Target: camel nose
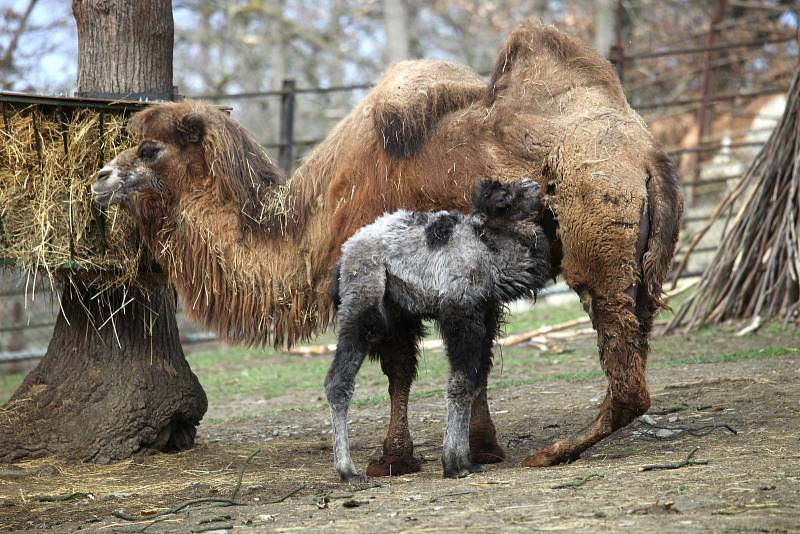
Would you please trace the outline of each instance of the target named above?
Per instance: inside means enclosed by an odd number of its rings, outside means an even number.
[[[105,167],[101,169],[100,169],[97,174],[95,180],[98,181],[105,180],[112,174],[113,170],[107,167]]]
[[[113,179],[111,179],[114,171],[113,168],[107,167],[103,167],[96,175],[94,181],[91,186],[91,191],[96,195],[106,194],[109,190],[116,188],[114,187],[120,184],[115,184]]]

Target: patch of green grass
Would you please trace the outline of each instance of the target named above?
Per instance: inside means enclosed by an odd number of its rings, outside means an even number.
[[[17,373],[5,374],[0,374],[0,404],[5,403],[22,382],[27,373],[25,372],[15,372]]]
[[[768,336],[777,336],[789,334],[796,334],[799,332],[798,327],[794,324],[786,324],[781,320],[773,320],[766,324],[761,329],[760,334]]]
[[[798,354],[800,349],[787,347],[769,347],[771,348],[754,349],[730,352],[731,353],[714,354],[702,353],[689,357],[671,361],[664,362],[653,366],[656,368],[672,368],[685,365],[698,364],[711,364],[732,362],[750,360],[761,360],[778,358],[792,354]]]
[[[555,304],[547,304],[541,303],[535,305],[530,309],[507,315],[506,319],[507,323],[505,329],[508,334],[524,332],[536,329],[545,326],[557,324],[587,316],[577,298],[563,303]]]

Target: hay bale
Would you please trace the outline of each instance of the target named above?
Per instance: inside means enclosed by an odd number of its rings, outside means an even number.
[[[3,104],[3,113],[0,119],[0,259],[7,264],[14,264],[34,275],[44,270],[51,277],[59,269],[88,273],[104,287],[117,287],[134,283],[144,256],[133,221],[121,210],[113,209],[105,214],[92,204],[90,186],[95,174],[102,164],[134,143],[125,130],[125,117],[123,113],[81,108],[60,108],[51,106]]]

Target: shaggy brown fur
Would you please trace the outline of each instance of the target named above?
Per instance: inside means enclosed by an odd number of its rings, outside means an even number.
[[[158,159],[151,170],[163,180],[135,191],[126,202],[149,248],[175,283],[189,317],[203,323],[230,341],[262,344],[272,340],[277,344],[290,343],[309,336],[318,328],[318,288],[310,278],[309,253],[285,254],[285,248],[290,246],[297,251],[307,251],[316,236],[289,237],[294,233],[285,232],[287,225],[306,220],[302,217],[290,217],[291,192],[284,176],[246,130],[217,109],[201,103],[188,101],[154,107],[135,115],[130,122],[131,132],[141,140],[161,142],[170,153]],[[113,162],[115,167],[132,171],[140,160],[138,147],[121,153]]]
[[[331,132],[287,183],[232,122],[217,111],[197,103],[168,104],[151,110],[151,121],[139,120],[141,137],[155,136],[175,145],[175,162],[166,192],[134,202],[147,242],[171,274],[192,316],[234,341],[265,342],[272,332],[276,343],[297,341],[325,327],[331,314],[327,275],[343,241],[384,212],[404,208],[412,210],[467,209],[473,182],[487,176],[507,181],[530,175],[547,192],[545,226],[560,272],[581,297],[597,331],[601,364],[609,380],[607,395],[593,425],[583,434],[557,443],[530,456],[524,465],[545,465],[574,460],[582,451],[648,409],[649,402],[644,375],[653,312],[661,305],[660,292],[675,245],[681,212],[677,175],[640,120],[628,106],[611,65],[592,50],[550,27],[528,22],[511,33],[500,54],[488,88],[468,69],[439,61],[402,62],[390,68],[366,98]],[[392,416],[388,435],[403,437],[401,446],[387,438],[382,459],[369,474],[388,474],[394,457],[410,471],[418,469],[405,418]],[[504,458],[490,419],[484,392],[473,407],[471,455]],[[192,111],[205,118],[203,147],[181,145],[178,136],[180,117]],[[396,370],[389,374],[390,394],[411,378]],[[408,400],[392,398],[393,415]],[[245,232],[249,219],[268,221]],[[275,232],[277,220],[288,225],[285,232]]]
[[[460,65],[425,60],[400,62],[394,65],[392,69],[394,77],[399,83],[395,87],[396,92],[373,105],[372,112],[374,127],[381,134],[385,151],[394,157],[403,158],[411,156],[425,141],[440,119],[449,112],[461,109],[473,102],[479,101],[484,97],[486,89],[484,84],[478,76],[468,68]]]

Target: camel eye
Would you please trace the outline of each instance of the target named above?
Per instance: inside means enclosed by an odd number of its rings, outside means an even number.
[[[138,157],[144,160],[151,161],[155,159],[161,150],[159,146],[153,143],[145,143],[140,146],[138,153]]]

